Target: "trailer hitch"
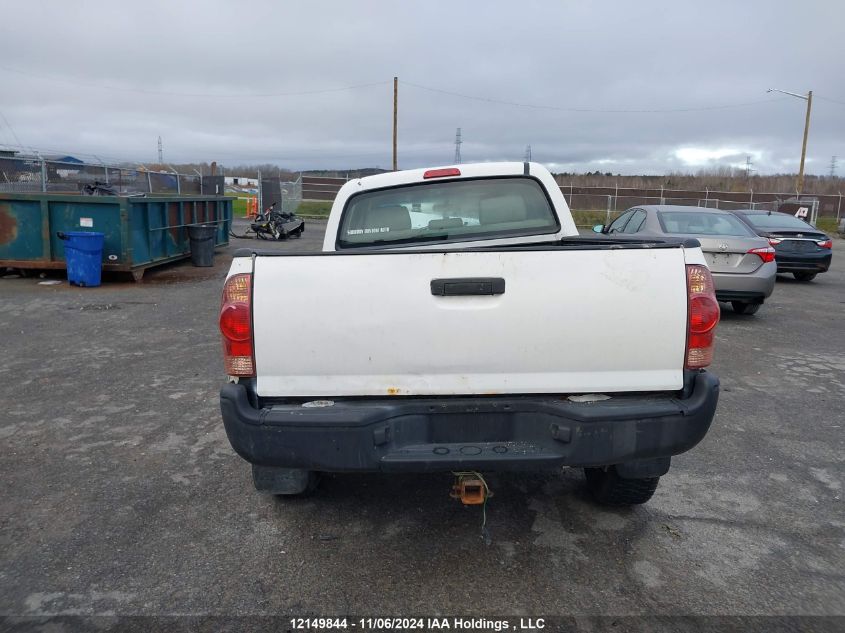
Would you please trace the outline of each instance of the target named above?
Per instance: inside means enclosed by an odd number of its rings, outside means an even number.
[[[480,505],[482,512],[481,537],[484,543],[489,546],[492,542],[490,533],[486,526],[487,520],[486,508],[488,499],[493,496],[486,481],[482,475],[476,471],[466,471],[462,472],[454,472],[455,480],[450,493],[451,498],[458,499],[465,505]]]
[[[465,505],[483,505],[491,494],[484,478],[478,472],[458,472],[454,473],[455,479],[450,495],[451,498],[458,499]]]

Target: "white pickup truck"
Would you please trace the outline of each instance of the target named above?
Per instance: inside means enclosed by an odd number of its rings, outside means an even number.
[[[252,465],[256,489],[280,495],[304,494],[314,489],[319,472],[376,471],[387,472],[478,471],[584,467],[588,487],[600,503],[631,504],[647,502],[674,456],[689,449],[705,437],[718,401],[719,380],[703,368],[710,364],[719,312],[710,275],[697,240],[579,236],[565,200],[549,171],[535,163],[487,163],[395,172],[349,181],[339,192],[329,216],[323,252],[301,253],[242,249],[236,252],[224,287],[220,320],[228,382],[220,391],[224,428],[235,451]]]

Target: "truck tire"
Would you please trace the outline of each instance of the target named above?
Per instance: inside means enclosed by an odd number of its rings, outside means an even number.
[[[752,315],[758,311],[762,304],[758,303],[752,303],[737,301],[732,301],[731,304],[733,309],[735,313],[739,314]]]
[[[317,489],[319,482],[319,476],[318,472],[301,469],[268,467],[252,465],[253,480],[256,490],[274,495],[281,498],[291,498],[306,497],[310,495]]]
[[[309,471],[307,484],[300,492],[288,493],[277,493],[275,496],[279,499],[294,499],[310,497],[316,493],[318,489],[320,481],[320,473],[313,471]]]
[[[626,479],[619,476],[614,465],[606,468],[584,468],[587,487],[595,501],[603,505],[620,506],[642,504],[650,500],[656,489],[661,477],[653,477],[633,479]]]
[[[804,282],[812,281],[816,277],[817,273],[813,272],[795,272],[793,274],[796,280]]]

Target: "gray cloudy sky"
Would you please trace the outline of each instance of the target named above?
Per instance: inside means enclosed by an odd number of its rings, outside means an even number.
[[[534,159],[558,170],[654,173],[744,162],[749,153],[760,173],[797,172],[805,105],[800,99],[765,93],[768,87],[815,94],[806,171],[826,174],[832,154],[841,156],[839,175],[845,175],[845,3],[838,1],[559,2],[439,1],[413,2],[251,2],[147,0],[141,3],[33,0],[1,0],[0,13],[0,144],[154,163],[158,135],[163,138],[165,162],[216,160],[225,164],[272,162],[292,169],[390,166],[392,76],[400,77],[399,163],[404,168],[452,162],[455,127],[463,128],[463,160],[522,159],[528,143]],[[456,96],[446,92],[541,107],[524,107]]]

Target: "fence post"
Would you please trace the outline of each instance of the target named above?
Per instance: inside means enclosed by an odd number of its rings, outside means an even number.
[[[607,198],[607,202],[606,219],[605,226],[609,226],[610,222],[611,208],[611,200],[612,196],[608,194]]]
[[[754,208],[753,197],[753,188],[751,188],[750,191],[750,201],[749,205],[752,210]]]
[[[181,195],[181,175],[177,173],[176,174],[177,194],[177,195]]]
[[[258,182],[258,202],[259,210],[258,208],[259,213],[263,213],[264,208],[263,203],[263,183],[260,169],[257,170]]]
[[[109,178],[108,167],[104,165],[103,166],[105,178],[105,182],[108,186],[109,182]]]
[[[664,187],[665,186],[661,185],[660,190],[660,203],[661,205],[665,204],[664,199],[664,192],[663,194]]]
[[[202,184],[202,172],[197,170],[194,167],[193,171],[199,176],[199,184],[200,190],[199,194],[204,196],[204,192]]]
[[[840,219],[841,205],[842,199],[842,195],[841,190],[838,194],[837,216],[837,225]]]
[[[42,192],[47,192],[47,175],[46,162],[42,157],[41,162],[41,183],[42,187],[41,188]]]
[[[616,211],[618,207],[618,182],[619,181],[615,182],[615,190],[613,207],[614,211]]]
[[[151,174],[149,170],[147,171],[148,189],[150,194],[152,194],[153,193],[151,179]]]

